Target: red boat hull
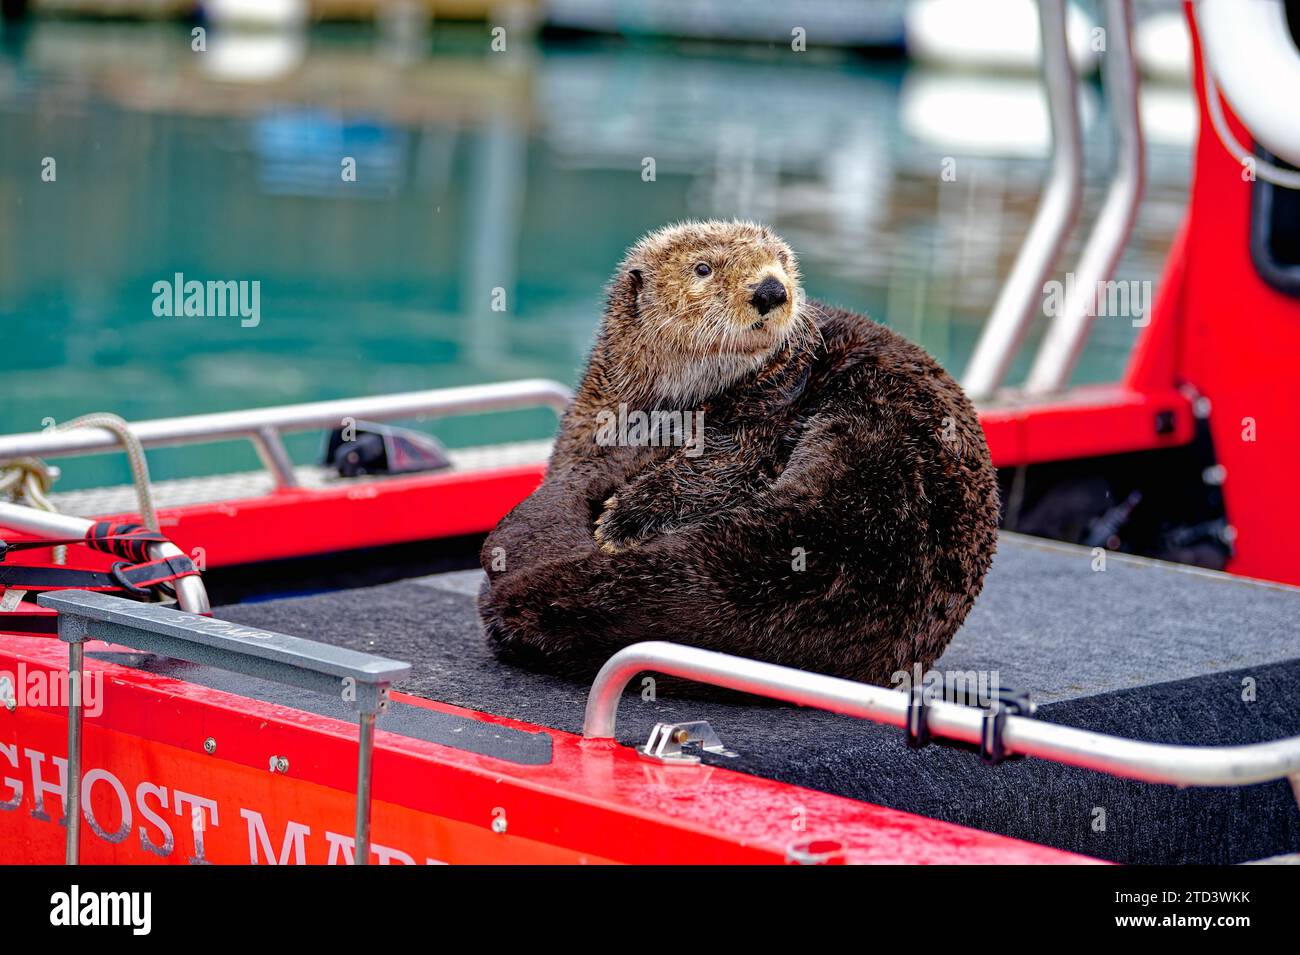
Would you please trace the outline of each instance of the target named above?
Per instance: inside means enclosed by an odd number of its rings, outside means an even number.
[[[523,765],[381,731],[376,738],[371,862],[386,864],[491,863],[781,863],[811,846],[828,861],[850,863],[1085,863],[1093,860],[1016,840],[714,767],[668,767],[641,759],[630,749],[396,694],[395,700],[551,736],[553,759],[544,765]],[[91,659],[86,672],[102,682],[102,712],[85,720],[81,860],[85,863],[218,863],[337,864],[351,861],[356,763],[356,728],[350,724]],[[67,727],[65,711],[36,703],[0,715],[0,835],[4,863],[58,863],[64,858],[63,797]],[[51,679],[66,667],[66,646],[51,637],[11,637],[0,651],[0,668],[32,686]],[[270,768],[277,756],[288,760],[285,773]]]

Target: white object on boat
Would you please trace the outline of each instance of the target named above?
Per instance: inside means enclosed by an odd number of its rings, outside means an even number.
[[[207,20],[215,25],[229,25],[252,26],[267,28],[282,27],[297,27],[306,21],[308,13],[307,0],[204,0],[202,8]]]
[[[1037,73],[1042,58],[1037,0],[911,0],[905,15],[906,42],[909,52],[915,59],[953,66],[988,68]],[[1098,56],[1091,43],[1097,25],[1071,3],[1067,18],[1068,42],[1072,62],[1077,72],[1088,73],[1095,68]]]
[[[1189,87],[1177,87],[1165,85],[1147,85],[1139,90],[1140,114],[1144,136],[1150,143],[1186,151],[1190,150],[1197,138],[1199,125],[1199,113],[1194,95]]]
[[[908,135],[946,154],[1000,156],[1036,159],[1046,158],[1051,152],[1050,120],[1041,84],[1026,77],[976,76],[956,75],[942,71],[915,68],[907,71],[900,94],[900,125]],[[1097,110],[1095,90],[1085,86],[1079,92],[1079,107],[1084,129],[1088,128]]]
[[[1300,123],[1296,122],[1296,98],[1300,91],[1300,53],[1288,27],[1285,8],[1281,0],[1199,0],[1196,6],[1198,29],[1209,70],[1228,103],[1257,141],[1275,155],[1294,165],[1300,165]],[[1267,178],[1261,168],[1259,178]]]
[[[207,42],[208,49],[198,60],[204,73],[222,81],[242,83],[261,83],[273,81],[293,72],[306,57],[307,43],[303,35],[295,32],[231,29],[215,29],[210,32]]]

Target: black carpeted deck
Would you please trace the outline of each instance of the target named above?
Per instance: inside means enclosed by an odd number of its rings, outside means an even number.
[[[1033,693],[1042,719],[1145,740],[1193,744],[1237,744],[1300,735],[1300,590],[1109,555],[1106,571],[1095,573],[1087,551],[1005,534],[983,595],[938,667],[955,671],[997,671],[1000,684]],[[619,738],[629,744],[643,742],[654,722],[708,719],[738,759],[705,758],[739,770],[1117,861],[1217,863],[1246,861],[1300,849],[1300,813],[1286,781],[1236,789],[1190,789],[1135,783],[1030,758],[987,767],[973,754],[933,746],[916,752],[905,747],[900,731],[833,714],[789,707],[676,698],[662,690],[651,703],[630,692],[620,708]],[[414,666],[404,692],[568,731],[580,732],[587,686],[519,670],[497,662],[481,638],[474,605],[478,573],[444,575],[362,589],[219,608],[218,617],[406,660]],[[666,620],[662,639],[678,637]]]

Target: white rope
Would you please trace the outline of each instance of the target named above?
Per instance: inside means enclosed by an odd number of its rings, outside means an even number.
[[[150,529],[156,531],[160,530],[153,499],[147,460],[143,447],[127,422],[119,416],[111,413],[98,412],[84,415],[53,427],[54,431],[63,431],[93,427],[109,431],[116,436],[123,446],[130,466],[142,523]]]
[[[33,457],[26,457],[0,463],[0,495],[8,495],[15,503],[25,500],[33,507],[53,514],[57,510],[47,496],[57,475],[43,460]],[[53,548],[53,560],[55,564],[64,564],[66,557],[66,548],[61,545]]]
[[[154,532],[160,529],[153,498],[147,461],[143,446],[126,421],[116,414],[100,412],[85,415],[52,427],[55,432],[94,427],[109,431],[120,441],[127,456],[131,471],[142,523]],[[53,513],[57,510],[47,496],[54,479],[51,469],[39,458],[28,457],[0,463],[0,495],[7,494],[16,502],[24,498],[34,507]],[[63,564],[66,558],[66,547],[59,546],[54,549],[54,563]]]

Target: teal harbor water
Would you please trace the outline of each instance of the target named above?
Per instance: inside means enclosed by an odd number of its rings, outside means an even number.
[[[0,35],[0,430],[29,431],[91,411],[109,410],[132,420],[541,376],[575,383],[600,312],[603,286],[627,246],[646,230],[678,219],[737,216],[768,221],[796,248],[808,295],[866,312],[924,345],[949,368],[960,372],[1033,213],[1046,161],[1033,131],[1045,125],[1035,77],[965,76],[831,49],[806,52],[755,46],[516,38],[506,53],[491,53],[485,27],[440,25],[412,42],[363,25],[317,28],[300,38],[210,36],[207,51],[194,52],[188,25],[46,20]],[[1154,283],[1180,218],[1188,184],[1191,104],[1186,88],[1172,86],[1149,101],[1148,188],[1138,229],[1117,277]],[[249,328],[236,317],[155,316],[155,282],[185,279],[259,282],[259,321]],[[542,411],[433,422],[427,426],[453,447],[542,436],[553,427],[553,415]],[[251,447],[232,443],[150,452],[155,479],[256,468]],[[1120,375],[1137,329],[1127,319],[1100,320],[1075,380],[1100,382]],[[1084,222],[1104,190],[1109,140],[1100,88],[1086,85],[1090,174]],[[126,481],[129,472],[118,454],[64,461],[60,489]],[[320,453],[321,435],[291,438],[289,448],[304,463]],[[355,182],[340,174],[344,156],[356,160]]]

